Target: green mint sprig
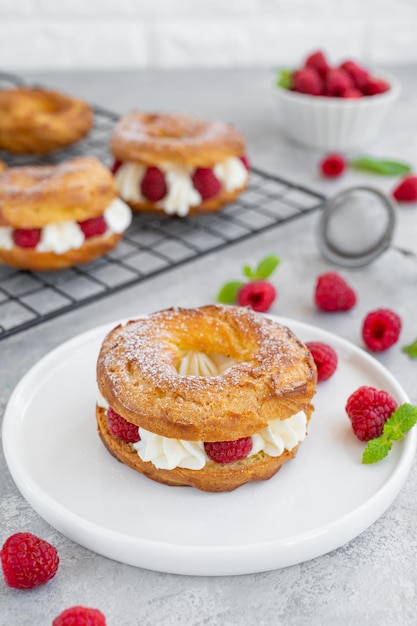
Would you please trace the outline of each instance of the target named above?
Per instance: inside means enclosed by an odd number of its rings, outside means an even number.
[[[409,358],[417,358],[417,339],[411,343],[407,345],[402,347],[402,351],[406,353],[411,357]]]
[[[270,277],[281,262],[280,258],[274,255],[269,255],[262,259],[254,269],[248,265],[244,265],[242,271],[245,277],[251,281],[256,280],[264,280]],[[237,297],[238,290],[246,283],[242,280],[227,281],[221,288],[217,296],[217,302],[224,304],[235,304]]]
[[[379,159],[368,156],[360,156],[350,161],[350,165],[354,170],[374,173],[386,176],[401,176],[409,173],[413,170],[410,165],[402,162],[386,159]]]
[[[392,447],[393,441],[402,439],[405,435],[417,422],[417,406],[406,403],[404,403],[395,410],[386,422],[384,426],[383,431],[380,437],[372,439],[368,442],[363,454],[362,463],[367,464],[372,464],[381,460],[387,456]]]
[[[276,86],[281,88],[290,90],[292,88],[293,82],[293,72],[292,70],[284,69],[279,69],[276,82]]]

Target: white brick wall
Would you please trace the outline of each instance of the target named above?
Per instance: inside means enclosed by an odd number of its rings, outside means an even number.
[[[319,48],[326,50],[333,62],[350,55],[370,64],[417,62],[417,0],[0,0],[0,68],[6,71],[52,69],[159,68],[184,67],[264,65],[269,66],[297,63],[308,51]]]

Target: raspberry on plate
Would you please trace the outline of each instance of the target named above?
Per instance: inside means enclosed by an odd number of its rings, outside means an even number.
[[[208,168],[196,168],[192,176],[193,185],[200,194],[203,201],[213,198],[220,193],[222,187],[221,183],[214,173],[212,169]]]
[[[335,272],[328,272],[321,275],[317,278],[314,297],[317,307],[324,311],[330,312],[347,311],[351,309],[356,303],[356,293],[344,279],[344,278]]]
[[[381,352],[386,350],[392,346],[398,341],[402,325],[401,318],[394,312],[388,309],[377,309],[367,314],[363,322],[362,329],[362,337],[367,347],[374,352]]]
[[[107,229],[107,225],[103,215],[97,217],[88,219],[78,223],[86,239],[96,236],[103,235]]]
[[[154,166],[147,168],[140,185],[143,196],[153,202],[157,202],[163,199],[167,192],[167,186],[164,173],[158,168]]]
[[[19,532],[10,536],[5,542],[0,552],[1,561],[5,583],[10,587],[18,589],[31,589],[47,582],[54,577],[57,571],[59,563],[59,559],[56,548],[46,541],[28,532]]]
[[[36,228],[32,229],[14,229],[12,236],[13,240],[16,246],[23,248],[35,248],[38,244],[41,238],[41,229]]]
[[[77,605],[69,608],[65,610],[52,621],[52,626],[106,626],[106,619],[102,612],[97,609]]]
[[[368,441],[381,435],[385,423],[398,406],[396,401],[387,392],[368,386],[361,386],[353,393],[349,397],[346,404],[346,412],[351,422],[354,433],[361,441]]]
[[[329,379],[333,375],[337,368],[338,362],[337,354],[331,346],[323,342],[310,341],[305,344],[312,354],[317,370],[317,379],[319,383]]]
[[[339,176],[344,173],[348,164],[346,159],[340,154],[336,153],[330,153],[324,157],[320,163],[320,168],[321,174],[325,177],[330,178],[334,178]]]
[[[137,443],[140,439],[139,431],[137,426],[129,422],[110,407],[107,410],[107,421],[109,429],[112,435],[128,443]]]
[[[240,306],[249,306],[255,311],[260,312],[264,312],[268,311],[275,299],[277,294],[273,285],[269,282],[265,280],[254,280],[247,283],[240,288],[237,294],[237,301]]]
[[[247,457],[252,448],[252,441],[251,437],[245,437],[234,441],[212,442],[205,442],[204,444],[205,450],[209,458],[219,464],[225,464],[232,463]]]

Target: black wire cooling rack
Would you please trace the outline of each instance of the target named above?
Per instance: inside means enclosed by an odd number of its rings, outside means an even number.
[[[116,249],[87,265],[81,265],[55,272],[40,272],[20,271],[5,265],[0,265],[0,340],[11,335],[77,308],[209,253],[309,213],[321,206],[324,200],[323,195],[252,167],[249,187],[235,202],[217,213],[185,218],[135,214],[133,222]],[[116,113],[93,105],[95,123],[88,137],[74,146],[45,157],[17,156],[0,151],[0,159],[11,165],[53,163],[81,155],[93,155],[109,166],[112,160],[108,148],[110,133],[118,117]],[[0,89],[26,84],[21,78],[10,74],[0,73]]]

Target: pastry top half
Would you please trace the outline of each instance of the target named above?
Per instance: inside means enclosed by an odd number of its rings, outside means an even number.
[[[46,154],[55,150],[60,149],[77,142],[89,132],[93,124],[93,113],[91,107],[84,101],[55,91],[37,88],[25,87],[10,89],[0,90],[0,149],[19,154]]]
[[[168,162],[172,162],[191,167],[212,167],[216,164],[234,156],[239,157],[245,155],[245,141],[243,135],[231,125],[218,121],[205,120],[190,116],[172,114],[152,113],[144,113],[136,111],[121,118],[115,127],[111,139],[111,149],[116,159],[120,161],[140,162],[146,165],[158,165]]]
[[[82,221],[99,216],[103,211],[117,196],[114,180],[109,170],[96,157],[78,157],[56,165],[24,166],[9,168],[0,173],[0,226],[8,226],[21,229],[41,228],[51,223],[63,222],[69,220]]]
[[[228,441],[250,436],[268,426],[269,422],[278,419],[285,420],[300,411],[310,412],[310,402],[316,391],[317,373],[311,353],[290,329],[260,314],[242,307],[210,305],[194,309],[172,308],[117,326],[103,340],[97,363],[97,379],[99,391],[109,405],[129,422],[161,436],[191,441]],[[181,373],[181,363],[186,353],[203,353],[215,359],[222,359],[229,365],[220,374],[212,376],[196,376]]]

